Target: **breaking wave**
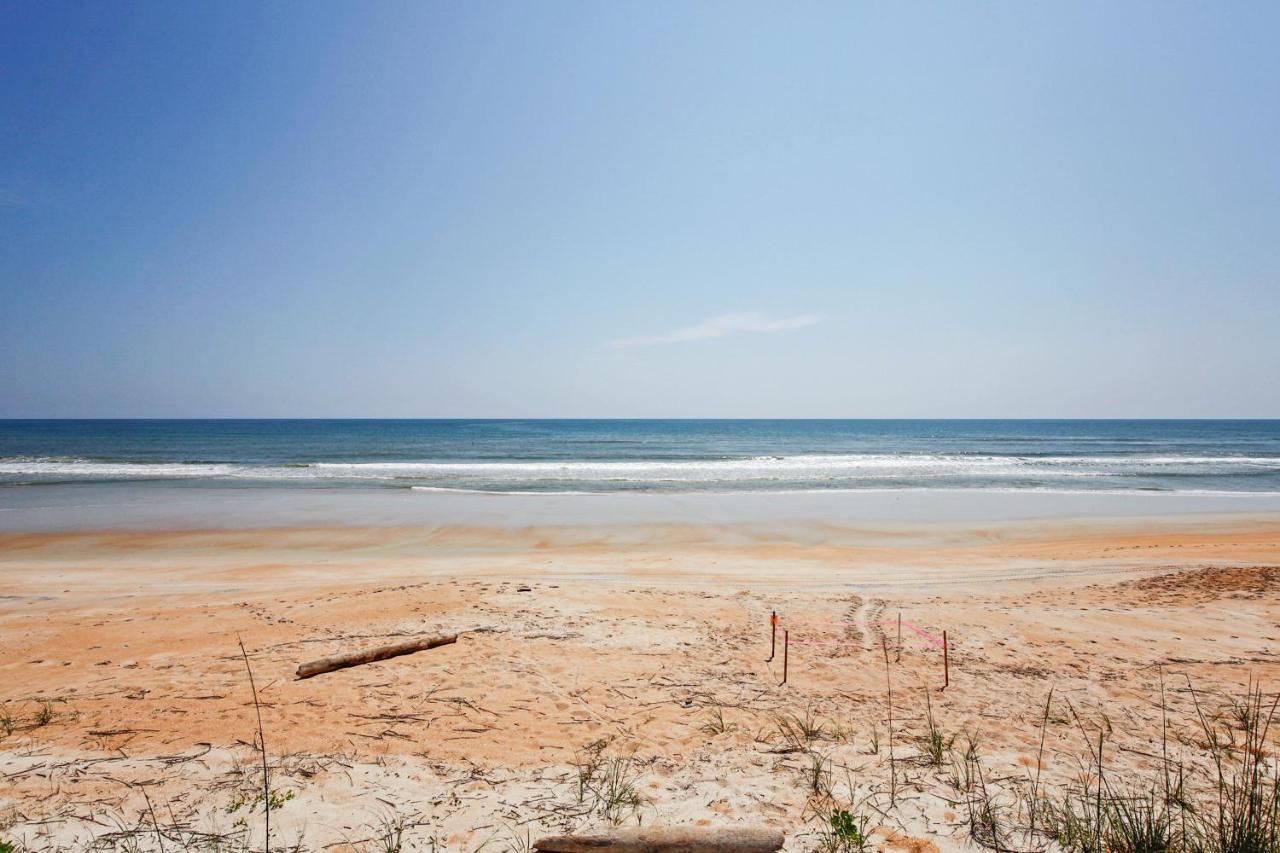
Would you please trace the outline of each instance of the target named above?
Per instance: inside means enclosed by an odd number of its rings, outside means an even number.
[[[1280,490],[1280,456],[1142,454],[1120,455],[1024,455],[921,453],[857,453],[750,456],[711,459],[386,461],[337,461],[260,464],[199,461],[120,461],[57,457],[0,457],[0,484],[160,480],[273,482],[300,485],[404,486],[451,491],[509,492],[568,491],[596,492],[645,490],[702,491],[922,488],[1031,489],[1253,492]]]

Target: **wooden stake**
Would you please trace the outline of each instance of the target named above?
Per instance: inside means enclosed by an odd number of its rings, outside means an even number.
[[[770,662],[776,657],[776,638],[777,616],[776,611],[772,611],[770,619],[771,631],[771,653],[766,662]]]
[[[944,651],[944,689],[949,686],[949,643],[946,629],[943,631]]]
[[[784,650],[783,673],[783,677],[779,686],[785,685],[787,681],[788,671],[789,647],[789,630],[784,630]]]
[[[899,611],[897,621],[897,645],[895,662],[900,662],[902,647],[902,618],[901,611]]]

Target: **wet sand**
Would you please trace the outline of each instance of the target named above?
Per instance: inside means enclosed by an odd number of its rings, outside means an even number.
[[[1280,672],[1280,515],[1199,515],[902,523],[882,519],[712,523],[457,524],[0,532],[0,693],[13,730],[0,741],[0,835],[35,849],[156,844],[225,836],[261,849],[263,828],[254,708],[238,640],[244,641],[258,688],[274,791],[273,846],[374,848],[388,825],[406,824],[405,849],[522,849],[527,837],[622,823],[761,824],[786,830],[789,850],[815,849],[824,801],[810,785],[815,757],[835,797],[869,814],[877,846],[913,850],[968,847],[971,833],[952,758],[937,768],[920,760],[927,707],[945,734],[975,736],[986,773],[1011,798],[1041,757],[1045,786],[1071,785],[1087,752],[1078,722],[1110,721],[1116,773],[1147,767],[1166,712],[1189,767],[1198,762],[1190,682],[1212,704],[1255,680],[1274,685]],[[464,632],[455,645],[299,681],[292,674],[302,660],[424,633]],[[612,812],[578,793],[581,770],[594,764],[619,771],[638,798]],[[780,654],[767,663],[771,611],[791,637],[785,686]],[[778,720],[809,717],[821,730],[797,747]],[[1040,723],[1050,688],[1056,698],[1040,753]],[[943,691],[942,631],[948,637],[951,685]],[[894,692],[892,740],[886,678]]]

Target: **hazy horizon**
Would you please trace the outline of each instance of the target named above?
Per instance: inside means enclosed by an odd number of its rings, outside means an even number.
[[[829,417],[537,417],[504,416],[500,417],[360,417],[249,417],[227,416],[201,417],[157,417],[3,417],[0,421],[124,421],[176,421],[333,421],[474,422],[569,421],[594,422],[625,421],[760,421],[765,422],[772,421],[917,422],[993,422],[1002,423],[1033,422],[1047,423],[1062,422],[1206,422],[1280,422],[1280,418],[1050,418],[1025,417],[1005,418],[962,418],[932,417],[910,418],[882,417],[854,418]]]
[[[685,4],[137,4],[97,7],[54,1],[0,6],[0,322],[0,418],[291,418],[1272,419],[1280,414],[1280,108],[1275,4],[849,5]]]

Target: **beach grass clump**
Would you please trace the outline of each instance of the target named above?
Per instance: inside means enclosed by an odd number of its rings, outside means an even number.
[[[804,776],[806,787],[812,797],[823,798],[829,797],[831,793],[831,781],[830,760],[827,756],[815,750],[811,750],[806,753],[808,762],[804,769]]]
[[[54,710],[52,701],[47,699],[42,701],[33,718],[33,722],[36,727],[43,727],[52,722],[56,715]]]
[[[1057,799],[1045,797],[1036,804],[1036,816],[1043,834],[1055,841],[1064,849],[1075,851],[1108,851],[1112,853],[1163,853],[1182,850],[1195,851],[1198,847],[1186,844],[1175,812],[1157,787],[1142,791],[1117,790],[1104,781],[1102,786],[1088,784]]]
[[[732,731],[733,725],[726,721],[723,707],[719,705],[713,705],[707,717],[703,722],[700,729],[712,737]]]
[[[1161,853],[1175,849],[1178,845],[1179,828],[1173,811],[1161,792],[1154,788],[1142,792],[1136,792],[1127,795],[1122,792],[1108,796],[1107,825],[1101,829],[1107,849],[1122,853]]]
[[[975,735],[966,733],[966,743],[963,751],[958,757],[951,753],[951,784],[958,792],[967,793],[971,792],[976,780],[976,771],[979,765],[980,757],[978,741]]]
[[[918,741],[923,760],[928,766],[937,767],[943,766],[954,741],[954,737],[946,739],[940,730],[931,726],[926,733]]]
[[[958,760],[953,760],[952,785],[964,795],[965,819],[971,839],[981,846],[997,850],[1011,850],[1007,839],[1012,833],[1009,804],[1001,799],[999,791],[988,786],[975,738],[970,738],[966,750]]]
[[[604,753],[610,741],[604,740],[588,746],[575,761],[577,804],[586,806],[590,812],[596,813],[611,824],[616,825],[643,805],[644,799],[638,790],[639,769],[633,756],[620,756],[606,757]]]
[[[1260,686],[1251,685],[1245,695],[1231,705],[1243,735],[1243,742],[1233,748],[1222,744],[1216,736],[1217,726],[1205,717],[1196,698],[1196,707],[1213,763],[1216,798],[1215,806],[1195,826],[1196,832],[1192,842],[1193,853],[1273,853],[1280,850],[1280,764],[1268,750],[1268,736],[1280,702],[1280,694],[1268,704]]]
[[[828,737],[827,725],[817,716],[812,707],[807,707],[803,713],[786,713],[777,715],[774,720],[777,733],[785,747],[794,751],[806,751],[813,741]]]
[[[7,703],[0,704],[0,730],[2,730],[5,736],[11,735],[17,726],[17,722],[10,709]]]
[[[841,724],[839,721],[833,719],[829,723],[828,731],[831,741],[850,744],[854,742],[857,732],[854,726]]]
[[[1123,774],[1108,770],[1103,758],[1109,727],[1101,726],[1096,742],[1076,716],[1089,748],[1088,764],[1082,767],[1082,784],[1053,796],[1033,786],[1025,804],[1031,833],[1047,838],[1065,850],[1090,853],[1280,853],[1280,770],[1269,735],[1280,701],[1280,695],[1268,701],[1260,687],[1250,684],[1243,696],[1230,699],[1222,713],[1206,715],[1194,690],[1190,688],[1202,737],[1196,741],[1209,770],[1196,789],[1198,796],[1189,792],[1183,764],[1168,759],[1167,725],[1161,739],[1162,760],[1157,770]]]
[[[573,764],[576,776],[576,799],[579,804],[585,803],[592,789],[592,785],[604,762],[604,751],[610,741],[602,740],[590,744],[577,755]]]
[[[922,762],[931,767],[942,767],[946,762],[955,740],[955,736],[947,737],[937,725],[933,714],[928,692],[926,690],[926,732],[917,739],[917,746],[920,751]]]
[[[380,816],[374,828],[372,848],[377,853],[401,853],[404,845],[405,835],[411,824],[409,819],[398,813],[389,813]]]
[[[600,771],[595,778],[595,784],[591,789],[595,799],[595,808],[604,819],[612,824],[620,823],[623,818],[637,810],[644,802],[636,786],[639,774],[632,757],[614,757],[605,760]]]

